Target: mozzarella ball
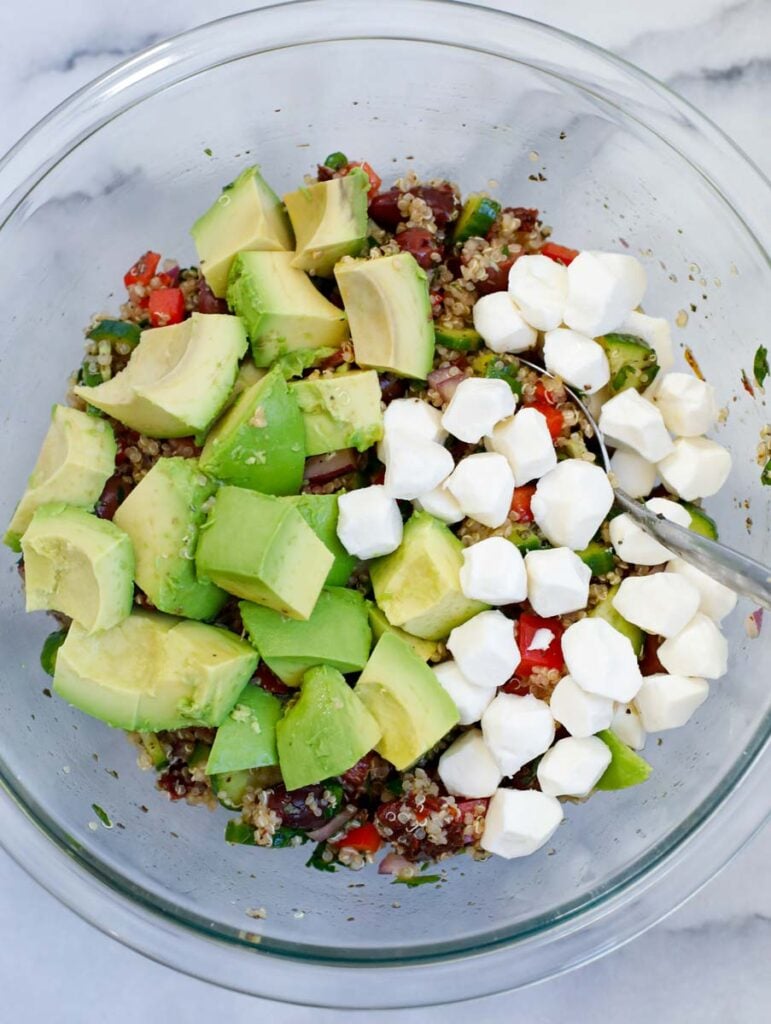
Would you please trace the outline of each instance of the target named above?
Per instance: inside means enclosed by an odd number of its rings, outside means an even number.
[[[510,859],[530,855],[544,845],[553,835],[564,816],[560,802],[555,798],[534,790],[523,791],[510,789],[499,789],[493,796],[488,807],[483,834],[480,841],[481,848],[491,853]]]
[[[587,546],[609,512],[614,500],[611,486],[604,470],[594,464],[578,459],[566,459],[539,480],[531,504],[532,514],[537,524],[551,544],[581,550]]]
[[[429,493],[441,484],[454,469],[454,461],[450,452],[440,444],[400,431],[387,433],[383,443],[383,460],[386,466],[384,485],[390,496],[399,499],[416,499]]]
[[[634,704],[616,704],[610,727],[621,742],[633,749],[638,751],[644,749],[647,735],[638,711]]]
[[[576,683],[570,675],[566,675],[558,682],[551,695],[549,703],[553,717],[574,737],[588,737],[610,727],[614,713],[614,703],[611,699],[585,691]]]
[[[717,679],[723,676],[727,670],[728,649],[726,640],[715,623],[703,613],[697,612],[688,624],[679,632],[662,643],[657,652],[659,660],[666,670],[673,675],[679,675]]]
[[[506,381],[499,379],[494,379],[467,377],[458,385],[442,417],[442,427],[455,437],[467,443],[478,443],[485,434],[489,434],[500,420],[513,414],[516,403],[516,397]]]
[[[479,453],[471,455],[460,461],[446,483],[447,488],[454,497],[465,515],[490,528],[497,528],[505,522],[509,514],[514,488],[514,477],[508,462],[504,456],[496,453]]]
[[[442,443],[446,440],[447,434],[441,424],[441,412],[426,401],[415,397],[392,400],[385,409],[383,424],[385,436],[394,431],[407,433],[416,438]]]
[[[547,704],[531,695],[521,696],[503,693],[499,693],[485,711],[481,721],[484,738],[503,775],[512,776],[522,767],[547,750],[553,744],[555,729],[554,720]]]
[[[465,678],[453,660],[449,660],[433,666],[433,670],[442,687],[456,704],[460,716],[459,725],[470,725],[478,722],[485,710],[496,695],[496,687],[482,687],[474,685]]]
[[[646,277],[644,269],[636,258],[628,255],[583,251],[572,262],[567,270],[568,291],[563,320],[568,326],[592,338],[616,330],[632,310],[639,305],[646,287]]]
[[[651,732],[657,732],[684,726],[695,711],[707,698],[709,691],[708,683],[702,678],[663,674],[654,674],[644,678],[642,686],[635,699],[635,704],[639,712],[644,730]]]
[[[598,425],[607,443],[632,450],[648,461],[656,463],[673,451],[673,443],[667,431],[661,414],[658,408],[630,387],[612,398],[603,405]]]
[[[675,635],[690,621],[698,609],[700,598],[699,590],[684,577],[664,572],[641,576],[632,576],[624,578],[612,600],[613,607],[627,620],[650,634],[668,637]]]
[[[588,796],[607,769],[611,760],[611,752],[607,745],[600,739],[594,736],[580,738],[568,737],[559,741],[543,755],[537,769],[537,776],[542,792],[552,796],[563,796],[583,797]]]
[[[641,498],[647,496],[653,488],[657,473],[656,466],[636,453],[618,449],[612,456],[610,460],[610,468],[616,479],[618,487],[633,498]]]
[[[611,542],[617,555],[629,564],[650,566],[661,564],[670,558],[671,552],[663,545],[649,534],[626,512],[612,519],[609,525],[609,531]],[[690,525],[690,514],[679,504],[668,499],[654,498],[645,503],[646,507],[658,515],[686,528]]]
[[[502,537],[490,537],[462,550],[463,564],[460,570],[460,583],[463,594],[470,599],[493,605],[505,605],[523,601],[527,598],[528,580],[523,557],[514,544]]]
[[[727,479],[731,468],[731,455],[727,450],[716,442],[701,436],[675,439],[673,451],[658,463],[658,472],[667,488],[682,498],[688,501],[713,495],[721,488]]]
[[[642,678],[635,653],[630,640],[603,619],[596,617],[588,617],[571,624],[562,636],[562,649],[566,665],[575,682],[586,691],[624,703],[633,699],[640,687]]]
[[[691,437],[704,434],[714,426],[717,416],[717,407],[714,388],[706,382],[686,373],[669,373],[664,376],[656,391],[654,400],[662,415],[666,426],[673,434],[683,437]]]
[[[403,524],[398,504],[382,485],[375,485],[340,494],[338,502],[339,515],[337,527],[338,538],[348,553],[362,559],[374,558],[390,553],[398,548],[402,540]]]
[[[700,595],[699,611],[718,623],[733,610],[737,602],[737,597],[736,593],[701,570],[679,558],[673,558],[666,566],[667,572],[680,574],[696,586]]]
[[[559,326],[563,319],[567,290],[567,271],[565,267],[542,255],[521,255],[513,265],[509,274],[508,287],[509,293],[516,303],[525,321],[533,327],[543,331],[551,330]]]
[[[482,337],[490,350],[497,353],[519,353],[534,347],[537,341],[537,331],[524,320],[519,309],[509,294],[505,292],[495,292],[479,298],[473,308],[473,320],[475,329]]]
[[[589,586],[591,578],[591,570],[569,547],[559,547],[528,552],[524,560],[527,576],[527,595],[533,609],[540,616],[547,617],[564,614],[585,608],[588,602]]]
[[[425,511],[446,524],[453,524],[461,521],[466,516],[458,503],[444,483],[422,496],[414,502],[416,507]]]
[[[566,383],[588,394],[597,392],[607,384],[610,378],[610,371],[607,357],[602,346],[589,337],[569,328],[558,328],[546,333],[543,353],[544,363],[547,370],[563,379]]]
[[[479,729],[470,729],[451,744],[442,754],[437,765],[437,772],[445,788],[450,795],[472,798],[483,798],[492,796],[500,784],[502,776],[495,760],[486,745]]]
[[[503,455],[507,460],[513,472],[516,486],[520,486],[533,480],[538,479],[557,465],[557,456],[555,447],[544,415],[535,408],[523,408],[512,417],[500,422],[485,439],[485,445],[488,450]]]
[[[453,656],[460,671],[471,684],[485,688],[501,686],[511,677],[520,661],[519,651],[515,642],[512,622],[498,610],[482,612],[452,630],[447,641],[447,648]]]

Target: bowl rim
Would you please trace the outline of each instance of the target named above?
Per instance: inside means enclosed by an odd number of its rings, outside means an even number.
[[[768,813],[763,796],[771,773],[768,745],[771,720],[720,786],[652,852],[643,867],[618,874],[600,893],[529,930],[473,942],[468,948],[450,944],[427,953],[358,959],[321,956],[294,945],[289,951],[267,941],[257,947],[246,933],[213,936],[206,921],[176,911],[148,892],[122,883],[120,875],[78,852],[53,820],[49,819],[8,773],[0,772],[0,842],[14,859],[46,889],[100,929],[154,959],[235,989],[308,1005],[316,1001],[296,993],[298,964],[312,970],[325,1006],[352,1005],[334,1001],[341,973],[352,968],[371,977],[373,1006],[415,1005],[438,1001],[434,991],[428,1000],[415,991],[407,1001],[388,1001],[383,975],[419,971],[422,983],[427,982],[426,967],[445,980],[449,1002],[523,985],[574,968],[633,938],[684,901],[720,869],[762,825]],[[229,15],[157,43],[114,67],[64,100],[24,135],[0,161],[0,228],[51,169],[91,134],[150,95],[224,62],[275,49],[273,45],[246,45],[226,58],[209,60],[203,40],[238,25],[271,23],[275,35],[293,38],[283,46],[296,46],[322,19],[334,29],[315,32],[309,43],[362,37],[393,38],[378,19],[377,0],[294,0]],[[665,115],[674,111],[682,121],[682,151],[665,138],[678,154],[695,168],[732,208],[768,261],[768,250],[748,221],[771,226],[771,182],[724,132],[666,86],[628,62],[569,33],[504,10],[453,0],[390,0],[389,23],[408,14],[413,28],[395,38],[439,42],[515,60],[502,41],[490,49],[458,42],[435,30],[430,36],[416,34],[415,18],[428,25],[436,14],[452,11],[458,27],[471,17],[485,21],[485,39],[494,40],[497,28],[516,26],[593,57],[627,87],[643,88],[647,100],[656,99]],[[224,959],[254,962],[255,950],[270,963],[275,979],[252,978],[246,987],[237,972],[224,970]],[[472,957],[477,967],[474,992],[458,987],[455,964]],[[510,950],[528,944],[541,959],[511,973]],[[635,924],[619,923],[619,911],[635,904]],[[723,162],[717,168],[697,160],[702,153],[712,156],[717,150]],[[213,969],[207,962],[214,944],[221,950]],[[52,842],[66,857],[49,862]],[[727,829],[726,796],[734,795]],[[691,865],[697,849],[703,858],[697,871]],[[346,29],[330,10],[346,15]],[[689,134],[696,127],[699,146]],[[758,202],[769,217],[758,216]]]

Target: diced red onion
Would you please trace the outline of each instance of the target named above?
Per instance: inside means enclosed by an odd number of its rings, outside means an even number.
[[[343,827],[357,812],[355,808],[347,807],[328,821],[322,826],[308,833],[308,837],[315,842],[321,842],[327,840]]]
[[[323,484],[356,470],[357,466],[356,452],[351,447],[326,454],[313,456],[306,460],[304,476],[309,483],[317,484]]]
[[[389,852],[380,863],[378,867],[378,873],[382,875],[394,875],[399,876],[405,874],[409,874],[414,865],[403,856],[394,852]]]
[[[749,628],[747,632],[751,638],[756,638],[760,635],[763,623],[763,616],[764,612],[762,608],[756,608],[748,617]]]
[[[449,401],[452,397],[458,385],[465,377],[465,373],[456,366],[452,365],[451,366],[439,368],[429,373],[427,380],[429,388],[437,391],[444,401]]]

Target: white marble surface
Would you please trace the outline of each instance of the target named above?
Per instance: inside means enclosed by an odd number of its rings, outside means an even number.
[[[238,1024],[262,1017],[274,1024],[341,1021],[456,1022],[472,1016],[486,1024],[521,1020],[539,1024],[565,1018],[573,1024],[623,1018],[629,1024],[682,1022],[754,1024],[769,1019],[771,943],[771,833],[769,829],[737,857],[727,869],[688,904],[638,940],[583,970],[523,992],[442,1010],[344,1014],[270,1005],[197,982],[148,961],[108,940],[63,908],[0,854],[0,1020],[65,1024],[128,1023],[143,1019],[216,1019]],[[771,105],[771,0],[549,0],[499,0],[495,5],[552,23],[612,49],[661,78],[707,112],[769,173],[771,162],[768,110]],[[217,16],[260,4],[234,0],[186,0],[185,4],[137,0],[125,5],[94,0],[27,0],[22,4],[9,1],[0,5],[0,153],[64,96],[120,60],[156,40]]]

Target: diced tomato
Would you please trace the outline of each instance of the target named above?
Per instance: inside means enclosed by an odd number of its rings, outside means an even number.
[[[382,180],[374,170],[369,163],[358,161],[348,163],[348,170],[359,166],[367,175],[370,181],[370,186],[368,192],[368,196],[370,199],[378,193],[382,184]]]
[[[185,297],[180,288],[159,288],[150,293],[148,305],[150,316],[151,324],[156,327],[179,323],[184,319],[185,307]]]
[[[516,514],[518,522],[533,522],[533,515],[531,509],[531,502],[536,490],[536,486],[533,483],[514,488],[510,511]]]
[[[554,391],[545,387],[543,381],[539,380],[535,386],[535,395],[534,402],[543,404],[554,405],[556,401],[556,396]]]
[[[537,410],[545,417],[548,430],[553,440],[559,437],[562,431],[564,423],[562,412],[547,402],[534,402],[529,407]]]
[[[540,254],[545,256],[565,266],[569,266],[579,253],[579,251],[574,249],[551,242],[547,242],[540,250]]]
[[[350,830],[337,845],[362,852],[375,853],[379,850],[382,844],[382,840],[373,823],[366,823]]]
[[[519,617],[518,624],[517,639],[520,652],[520,662],[516,671],[517,676],[529,676],[535,667],[561,670],[565,664],[560,643],[564,629],[558,618],[544,618],[528,613],[524,613]],[[552,633],[553,637],[548,646],[542,650],[530,648],[537,631],[543,629]]]
[[[124,284],[128,289],[133,285],[148,285],[155,274],[160,258],[160,254],[152,251],[147,251],[144,255],[140,257],[124,276]]]

